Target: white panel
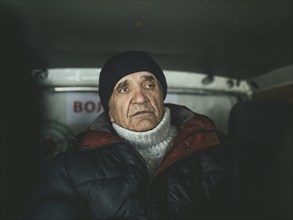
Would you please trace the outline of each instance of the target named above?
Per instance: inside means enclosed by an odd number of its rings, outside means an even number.
[[[169,91],[194,92],[195,90],[210,91],[235,92],[237,93],[250,94],[250,88],[245,80],[239,81],[239,82],[235,79],[228,78],[215,76],[212,81],[208,84],[204,84],[203,82],[207,75],[198,73],[190,72],[184,72],[164,70],[168,86]],[[94,87],[98,88],[99,75],[100,69],[98,68],[63,68],[61,69],[35,70],[31,73],[38,83],[44,86],[55,87],[74,87],[76,90],[79,87],[87,88],[85,87]]]

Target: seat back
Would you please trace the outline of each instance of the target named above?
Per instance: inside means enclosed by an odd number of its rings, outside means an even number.
[[[245,205],[251,205],[246,217],[257,218],[292,218],[292,124],[292,104],[282,102],[262,101],[245,101],[237,104],[231,109],[228,128],[230,137],[239,148],[239,155],[240,177],[242,188],[247,195]]]

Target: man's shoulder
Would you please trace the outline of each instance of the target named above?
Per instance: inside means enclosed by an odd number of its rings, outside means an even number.
[[[72,150],[79,150],[81,151],[98,149],[106,145],[114,144],[123,142],[123,140],[118,136],[112,133],[104,131],[88,129],[88,130],[82,132],[77,135],[73,138],[71,142],[70,147]]]
[[[187,106],[170,103],[166,103],[165,106],[169,108],[171,112],[171,116],[172,124],[173,124],[180,127],[181,126],[188,122],[192,121],[196,121],[196,123],[204,123],[213,124],[214,126],[214,121],[210,118],[207,116],[196,112],[187,107]]]

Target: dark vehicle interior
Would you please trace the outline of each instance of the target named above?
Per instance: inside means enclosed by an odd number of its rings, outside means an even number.
[[[292,219],[292,108],[293,96],[292,63],[292,0],[279,0],[232,1],[226,0],[164,1],[147,0],[141,1],[69,1],[34,1],[0,0],[1,10],[1,219],[21,219],[30,200],[31,193],[42,176],[44,159],[41,155],[39,140],[41,134],[40,125],[43,110],[39,104],[42,100],[40,87],[32,75],[33,70],[44,71],[56,68],[100,68],[107,59],[113,55],[128,50],[141,50],[147,52],[166,70],[183,72],[188,74],[201,73],[207,77],[207,85],[217,77],[233,79],[231,87],[238,87],[240,82],[245,81],[249,87],[249,95],[241,98],[229,109],[227,121],[227,134],[239,149],[237,157],[240,165],[241,181],[246,198],[245,205],[249,204],[246,213],[239,213],[239,218],[248,219]],[[219,89],[213,92],[219,96],[224,90]]]

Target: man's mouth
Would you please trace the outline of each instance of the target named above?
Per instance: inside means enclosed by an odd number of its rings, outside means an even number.
[[[138,116],[148,114],[153,114],[153,112],[148,110],[143,110],[145,111],[141,111],[135,112],[135,113],[131,115],[131,117],[136,116]]]

